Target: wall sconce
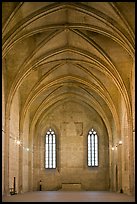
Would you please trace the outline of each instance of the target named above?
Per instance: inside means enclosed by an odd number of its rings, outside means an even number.
[[[111,148],[114,152],[115,148],[117,151],[117,147],[120,145],[122,145],[122,141],[121,140],[117,143],[119,144],[117,144]]]
[[[119,145],[123,144],[122,143],[121,139],[119,142]]]
[[[19,146],[21,143],[18,139],[16,142]]]

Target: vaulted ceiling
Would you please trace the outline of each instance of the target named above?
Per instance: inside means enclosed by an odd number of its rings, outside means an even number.
[[[20,94],[20,118],[22,122],[27,111],[29,111],[31,120],[38,121],[50,108],[61,104],[67,100],[74,100],[79,103],[84,104],[95,109],[99,114],[110,126],[114,122],[118,125],[120,114],[121,105],[120,103],[121,99],[125,100],[128,105],[131,106],[132,94],[132,84],[134,57],[134,42],[135,24],[134,20],[135,12],[135,7],[134,2],[42,2],[2,2],[2,35],[3,39],[2,52],[3,62],[6,68],[3,71],[5,79],[6,97],[7,102],[10,103],[16,92],[18,90]]]

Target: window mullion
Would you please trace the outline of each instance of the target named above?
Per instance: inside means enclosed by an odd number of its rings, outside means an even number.
[[[95,129],[93,129],[89,131],[88,136],[88,141],[87,139],[88,143],[88,156],[87,154],[88,158],[88,166],[93,166],[91,167],[98,166],[98,137],[96,133],[97,132],[93,130]]]
[[[46,147],[47,149],[46,144],[46,140],[47,136],[45,136],[45,165],[44,163],[45,169],[47,164],[46,161],[46,155],[47,157],[46,152],[47,152]]]
[[[95,165],[95,134],[94,136],[94,167]]]
[[[48,136],[48,169],[49,167],[49,134]]]
[[[47,132],[46,136],[46,140],[45,151],[46,151],[45,153],[46,157],[45,155],[46,158],[45,163],[45,165],[46,163],[45,168],[56,168],[56,136],[53,130],[51,129],[50,128]]]
[[[53,133],[52,135],[52,169],[53,167]]]
[[[90,141],[91,153],[91,167],[92,165],[92,135],[90,135]]]

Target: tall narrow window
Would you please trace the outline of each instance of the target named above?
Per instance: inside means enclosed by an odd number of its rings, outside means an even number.
[[[46,138],[45,145],[45,168],[56,168],[56,137],[55,132],[51,129],[49,129],[46,134],[45,140]]]
[[[95,129],[91,129],[88,134],[88,166],[98,166],[98,138],[97,133],[93,130]]]

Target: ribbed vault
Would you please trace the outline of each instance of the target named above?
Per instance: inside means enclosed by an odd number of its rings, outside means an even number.
[[[20,134],[23,130],[26,116],[29,112],[29,117],[30,143],[33,142],[32,136],[35,130],[35,126],[43,128],[42,123],[43,118],[51,111],[62,104],[66,101],[74,101],[79,104],[88,108],[94,109],[101,117],[107,129],[110,145],[118,138],[121,133],[121,107],[123,103],[127,111],[128,120],[132,122],[132,97],[133,97],[131,80],[133,80],[134,52],[134,3],[120,2],[55,2],[3,2],[3,11],[2,15],[3,19],[3,44],[2,48],[3,62],[3,74],[5,85],[6,117],[10,118],[10,109],[16,93],[18,92],[20,97],[19,118],[19,124]],[[125,10],[130,5],[131,11],[126,15]],[[9,8],[7,13],[4,11]],[[115,135],[113,131],[118,134]]]

